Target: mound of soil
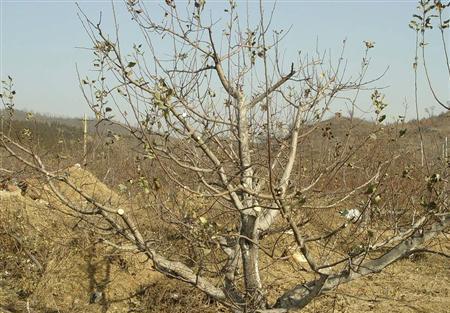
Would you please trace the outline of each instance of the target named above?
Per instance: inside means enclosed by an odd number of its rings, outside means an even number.
[[[162,276],[153,270],[150,262],[138,254],[121,251],[113,247],[99,243],[100,235],[90,231],[86,225],[81,226],[80,217],[67,207],[50,190],[49,186],[37,180],[30,180],[27,192],[33,197],[16,192],[1,191],[0,196],[0,213],[2,217],[0,224],[2,249],[1,254],[2,264],[0,302],[4,310],[22,312],[26,300],[32,309],[44,312],[123,312],[136,307],[138,303],[134,299],[145,287],[158,281]],[[97,179],[90,173],[77,167],[73,167],[64,172],[69,181],[101,203],[116,207],[125,205],[125,201]],[[68,198],[80,208],[86,208],[90,205],[76,192],[60,182],[57,186],[63,196]]]

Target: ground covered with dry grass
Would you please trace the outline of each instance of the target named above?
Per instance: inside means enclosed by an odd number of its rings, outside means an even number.
[[[428,255],[410,259],[404,259],[391,266],[381,273],[374,275],[340,286],[337,290],[314,301],[305,311],[310,312],[347,312],[351,313],[362,312],[396,312],[400,313],[413,312],[447,312],[450,305],[450,265],[448,260],[440,256]]]
[[[90,232],[88,227],[79,228],[80,220],[61,204],[51,193],[48,187],[35,181],[35,187],[30,186],[26,194],[16,191],[0,191],[1,234],[0,239],[2,247],[0,258],[0,309],[5,312],[98,312],[212,312],[223,311],[221,307],[209,301],[206,297],[189,286],[162,276],[151,268],[151,262],[141,255],[130,252],[123,252],[101,241],[98,233]],[[318,298],[307,307],[306,312],[444,312],[450,307],[450,265],[448,259],[439,255],[420,254],[396,263],[383,272],[341,286],[336,290]],[[289,258],[263,272],[263,277],[274,295],[281,293],[284,287],[313,278],[312,274]],[[98,199],[117,207],[131,208],[134,204],[102,183],[86,170],[71,167],[67,172],[71,180]],[[450,251],[448,241],[443,238],[434,242],[443,251]],[[77,197],[68,190],[63,190],[66,196]]]
[[[153,270],[151,262],[142,255],[117,249],[112,243],[119,243],[107,228],[103,234],[100,230],[108,225],[101,219],[83,220],[58,200],[41,177],[27,178],[28,189],[25,193],[16,189],[0,190],[0,312],[111,312],[222,312],[224,308],[187,284],[165,277]],[[340,286],[335,290],[317,298],[306,308],[304,312],[447,312],[450,305],[450,261],[446,256],[422,253],[399,261],[382,272]],[[156,239],[168,257],[175,258],[191,253],[177,230],[161,222],[161,214],[148,204],[154,200],[144,192],[153,177],[148,177],[148,181],[140,183],[136,168],[136,156],[129,153],[129,145],[91,147],[89,151],[96,156],[86,170],[76,167],[66,167],[62,172],[77,186],[102,203],[114,208],[122,208],[132,213],[145,236]],[[404,157],[398,160],[382,188],[385,207],[420,207],[419,203],[412,203],[406,195],[417,193],[426,185],[420,168],[416,167],[419,157],[414,123],[389,127],[383,133],[367,144],[367,150],[360,151],[366,156],[353,165],[364,166],[389,153],[406,152]],[[262,255],[262,278],[269,291],[269,301],[273,301],[287,288],[315,278],[312,272],[289,256],[275,261]],[[180,208],[179,217],[193,218],[195,207],[211,207],[202,200],[164,187],[169,184],[153,165],[137,160],[142,170],[160,178],[163,189]],[[424,121],[429,154],[439,156],[440,145],[448,129],[449,114]],[[341,221],[336,207],[327,211],[302,210],[302,214],[311,219],[308,230],[312,235],[336,227]],[[304,145],[306,150],[327,156],[336,143],[345,136],[346,129],[339,120],[333,119],[326,122],[336,134],[327,145],[317,145],[321,137],[320,133]],[[328,181],[327,191],[338,191],[344,182],[356,179],[350,165],[343,176]],[[89,208],[90,203],[61,183],[60,190],[81,208]],[[76,155],[76,151],[60,149],[53,160],[55,167],[64,168],[62,163],[73,164],[76,157],[66,161],[62,155]],[[443,235],[429,244],[431,249],[449,254],[450,241]],[[408,130],[404,137],[389,142],[404,127]],[[307,199],[307,205],[314,205],[316,201],[325,201],[324,196],[319,195],[318,199]],[[357,138],[367,130],[365,126],[355,130]],[[284,247],[289,246],[289,235],[283,234]],[[278,238],[276,234],[273,241],[269,235],[267,250]],[[345,206],[353,205],[362,200],[356,197]],[[226,227],[227,217],[221,216],[222,226]],[[305,175],[310,175],[311,168],[306,165]],[[342,234],[351,235],[351,227]],[[127,183],[131,178],[137,182],[132,185]],[[375,149],[384,144],[387,150]],[[209,235],[206,230],[204,234],[192,234],[196,236]],[[184,262],[196,261],[183,258]],[[278,256],[284,251],[277,251]]]
[[[30,186],[26,195],[19,192],[0,191],[1,232],[0,239],[2,245],[0,283],[0,309],[6,312],[24,312],[28,306],[35,312],[129,312],[136,311],[155,312],[168,311],[173,312],[175,307],[184,308],[194,304],[199,311],[206,311],[205,297],[187,286],[165,278],[151,268],[151,264],[145,256],[129,252],[120,251],[113,246],[102,243],[97,233],[91,233],[86,227],[79,229],[80,220],[58,201],[45,184],[38,185],[36,180],[36,187]],[[81,169],[71,168],[67,172],[72,181],[99,200],[118,206],[125,207],[124,199],[108,188],[88,172]],[[65,196],[77,197],[66,188],[63,192]]]

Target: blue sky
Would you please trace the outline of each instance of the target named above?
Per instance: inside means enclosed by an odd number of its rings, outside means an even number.
[[[89,40],[82,28],[77,16],[77,9],[74,1],[11,1],[1,0],[1,39],[0,74],[3,80],[8,74],[14,77],[17,93],[17,108],[65,116],[78,116],[90,112],[81,95],[78,85],[75,67],[77,63],[83,75],[91,66],[91,53],[78,47],[89,47]],[[370,74],[374,76],[383,72],[386,67],[390,68],[386,75],[377,85],[390,87],[384,90],[389,105],[388,112],[392,117],[404,113],[405,100],[408,104],[407,117],[414,117],[413,78],[412,64],[414,55],[415,33],[407,27],[412,14],[416,12],[417,1],[294,1],[278,1],[273,22],[276,28],[292,28],[282,47],[288,54],[295,51],[314,52],[317,38],[321,49],[330,49],[337,54],[343,39],[347,39],[346,57],[355,67],[359,65],[362,57],[364,40],[376,41],[376,46],[371,53],[373,62]],[[430,65],[435,85],[441,96],[450,100],[449,79],[444,70],[444,60],[436,31],[430,38]],[[111,22],[111,1],[78,1],[87,14],[93,17],[98,16],[98,12],[103,11],[103,20]],[[126,34],[126,43],[139,42],[139,36],[122,5],[118,4],[118,11],[122,34]],[[441,111],[425,87],[425,81],[420,79],[420,111],[422,116],[427,116],[425,109],[430,110],[433,106],[435,114]],[[207,9],[218,12],[225,1],[211,0],[207,2]],[[249,1],[249,5],[252,9],[257,10],[258,1]],[[147,1],[149,6],[156,5],[163,1]],[[267,10],[273,5],[274,1],[265,1]],[[361,98],[361,107],[370,100]],[[180,6],[188,2],[174,1]],[[238,5],[245,6],[245,1],[238,1]]]

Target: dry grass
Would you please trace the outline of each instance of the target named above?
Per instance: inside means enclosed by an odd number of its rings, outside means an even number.
[[[50,192],[47,186],[40,184],[41,188],[31,187],[34,200],[27,195],[4,193],[0,194],[0,214],[4,217],[1,222],[2,262],[0,302],[3,309],[14,312],[23,310],[27,300],[35,312],[128,312],[132,310],[151,312],[160,312],[166,310],[173,312],[183,312],[185,307],[195,303],[197,312],[207,312],[209,306],[205,297],[188,286],[175,281],[170,281],[152,269],[151,264],[143,255],[121,251],[113,247],[99,243],[97,234],[89,230],[88,225],[81,225],[79,217],[73,214],[56,198]],[[90,194],[98,201],[114,206],[123,206],[131,204],[108,188],[87,171],[70,167],[67,171],[69,180]],[[38,272],[35,265],[27,256],[26,251],[31,253],[46,266],[43,272]],[[64,196],[76,199],[79,195],[61,185]],[[101,292],[103,296],[98,302],[92,303],[91,295],[97,291]],[[20,237],[23,244],[19,246],[9,234]],[[80,198],[80,206],[85,205]]]
[[[86,227],[77,228],[80,223],[76,216],[67,215],[61,203],[52,197],[41,194],[40,199],[34,200],[25,195],[2,192],[0,196],[2,220],[2,271],[0,299],[3,308],[13,312],[23,311],[28,301],[34,312],[124,312],[144,310],[143,312],[185,312],[186,308],[191,308],[189,312],[218,312],[221,308],[209,303],[203,295],[182,283],[165,278],[151,269],[151,264],[141,256],[122,252],[97,242],[95,233],[91,233]],[[444,312],[449,305],[450,283],[450,268],[446,259],[438,256],[423,256],[414,261],[407,259],[397,263],[381,274],[368,277],[340,287],[335,291],[317,299],[307,308],[306,312]],[[307,271],[290,259],[275,262],[263,257],[263,280],[270,287],[271,297],[277,296],[287,287],[313,278],[313,274]],[[126,199],[118,195],[85,170],[70,167],[67,171],[70,180],[92,194],[101,202],[125,206]],[[36,267],[24,252],[25,248],[46,265],[43,273],[37,272]],[[103,297],[96,303],[91,303],[91,297],[94,291],[102,291]],[[13,233],[24,239],[22,247],[5,233]],[[64,194],[75,199],[76,195],[63,188]],[[444,249],[450,250],[448,242],[444,241]],[[48,189],[43,187],[44,194],[49,194]],[[50,209],[46,202],[54,204]],[[323,224],[311,223],[317,227]],[[319,223],[327,223],[325,218]]]
[[[38,177],[28,179],[29,188],[26,195],[0,190],[0,246],[0,312],[26,312],[27,301],[33,312],[187,312],[219,312],[222,308],[191,287],[177,281],[166,278],[152,270],[151,263],[140,255],[121,251],[98,241],[106,235],[96,233],[93,226],[82,220],[56,198],[45,183]],[[188,214],[204,215],[208,218],[216,213],[207,201],[183,193],[169,186],[151,161],[141,162],[140,174],[136,172],[135,154],[129,154],[129,144],[124,143],[111,147],[89,150],[105,157],[90,162],[87,170],[69,167],[60,171],[74,184],[103,204],[129,211],[146,234],[158,239],[168,254],[189,254],[191,248],[179,233],[183,230],[162,222],[161,211],[151,204],[155,200],[134,185],[127,184],[129,179],[136,181],[143,172],[150,182],[153,177],[159,177],[166,188],[159,192],[179,206],[178,218]],[[406,259],[398,262],[381,273],[341,286],[335,291],[320,297],[306,308],[306,312],[446,312],[450,304],[450,265],[448,259],[435,255],[425,255],[414,260]],[[382,135],[370,142],[350,162],[359,167],[370,167],[378,159],[385,159],[401,151],[408,153],[393,164],[379,188],[383,195],[380,213],[375,212],[379,224],[390,222],[393,217],[387,212],[390,207],[403,208],[405,212],[400,219],[409,220],[413,210],[424,210],[419,204],[420,194],[426,189],[425,172],[418,164],[417,135],[414,124],[407,124],[407,136],[398,139],[398,130],[402,125],[388,127]],[[314,276],[290,258],[275,261],[262,255],[262,279],[269,288],[269,300],[274,300],[285,288],[310,280]],[[336,212],[341,208],[353,206],[365,200],[364,195],[360,195],[336,208],[324,210],[303,210],[301,218],[310,218],[311,222],[306,227],[311,234],[317,234],[325,229],[332,229],[343,221]],[[340,175],[322,183],[317,189],[330,191],[326,197],[308,198],[306,204],[310,205],[327,203],[329,197],[338,195],[341,189],[365,180],[350,166]],[[430,138],[428,149],[432,165],[430,171],[439,170],[443,162],[437,158],[438,144],[450,125],[441,122],[448,119],[448,114],[433,120],[423,121],[431,130],[425,133],[426,138]],[[322,154],[333,149],[336,142],[344,140],[346,127],[334,120],[326,122],[335,129],[335,138],[324,144],[319,131],[304,147]],[[63,184],[59,184],[63,194],[83,208],[89,208],[89,204],[78,194]],[[75,152],[73,157],[62,161],[51,157],[51,165],[61,168],[78,160]],[[450,251],[449,239],[432,242],[442,251]],[[361,123],[360,128],[354,130],[356,140],[367,133],[366,123]],[[351,225],[338,239],[346,243],[354,231]],[[98,290],[104,295],[97,303],[91,303],[91,295]],[[41,272],[30,257],[31,253],[45,268]],[[265,243],[270,250],[278,235],[273,235]],[[315,172],[308,167],[303,179],[309,179]],[[282,242],[288,244],[294,240],[288,235],[283,235]],[[120,192],[118,184],[126,184],[129,191]],[[220,216],[224,229],[230,217]],[[312,161],[306,157],[302,161],[306,167]],[[177,256],[186,261],[196,262],[184,256]],[[343,251],[351,249],[351,245],[341,247]],[[116,239],[115,235],[109,234],[106,238]],[[94,218],[90,223],[102,223]],[[408,167],[408,178],[403,176]],[[277,256],[284,252],[276,250]]]

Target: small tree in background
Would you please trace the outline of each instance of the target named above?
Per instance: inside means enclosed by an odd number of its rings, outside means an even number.
[[[450,61],[448,53],[447,40],[446,32],[450,26],[450,15],[448,9],[450,3],[446,3],[438,0],[421,0],[417,7],[418,13],[414,14],[409,26],[412,29],[416,32],[416,52],[413,67],[417,77],[417,68],[420,61],[422,63],[427,83],[430,90],[436,102],[442,107],[447,110],[450,110],[450,99],[445,100],[441,98],[433,85],[433,81],[431,75],[428,65],[429,56],[427,54],[427,46],[432,42],[428,42],[426,35],[435,27],[435,28],[439,29],[442,47],[444,65],[442,69],[448,74],[448,83],[450,83]],[[417,88],[417,81],[416,83],[416,90]]]
[[[115,123],[126,130],[138,142],[140,185],[150,204],[141,204],[158,215],[153,216],[171,227],[184,244],[183,248],[156,240],[136,215],[125,207],[110,207],[89,195],[58,172],[47,170],[39,156],[2,132],[2,145],[13,156],[43,174],[56,196],[84,220],[95,217],[107,223],[115,241],[114,246],[135,250],[148,256],[157,271],[192,285],[235,312],[283,312],[304,307],[319,295],[353,279],[380,271],[401,258],[417,251],[430,239],[448,227],[450,221],[446,191],[441,188],[442,176],[429,176],[422,200],[422,208],[418,214],[383,203],[387,175],[399,156],[377,153],[375,143],[384,121],[386,104],[381,93],[374,89],[371,98],[378,125],[361,138],[351,133],[352,119],[342,140],[335,140],[332,129],[321,121],[336,102],[341,101],[354,108],[359,93],[374,82],[365,78],[370,63],[369,52],[374,43],[365,41],[365,50],[359,73],[352,79],[346,75],[347,66],[342,53],[335,62],[327,54],[299,55],[295,60],[284,61],[280,45],[285,34],[270,27],[272,14],[266,14],[261,1],[257,20],[241,19],[235,2],[231,0],[225,9],[223,20],[211,21],[204,1],[195,1],[183,8],[170,1],[159,7],[159,17],[153,13],[156,5],[149,7],[138,1],[127,1],[126,6],[142,36],[142,43],[135,43],[130,53],[125,52],[120,40],[118,23],[113,37],[105,32],[100,21],[95,22],[81,12],[84,27],[92,41],[97,78],[79,78],[83,94],[99,120]],[[291,281],[285,277],[281,292],[274,290],[265,276],[269,270],[276,271],[277,265],[292,253],[312,275],[305,281]],[[80,208],[62,194],[56,182],[66,184],[92,205],[89,209]],[[326,149],[313,151],[309,141],[321,140]],[[181,198],[195,199],[194,204],[187,208]],[[350,206],[356,203],[359,207],[349,216]],[[339,216],[339,208],[348,219]],[[123,122],[114,121],[119,115]]]

